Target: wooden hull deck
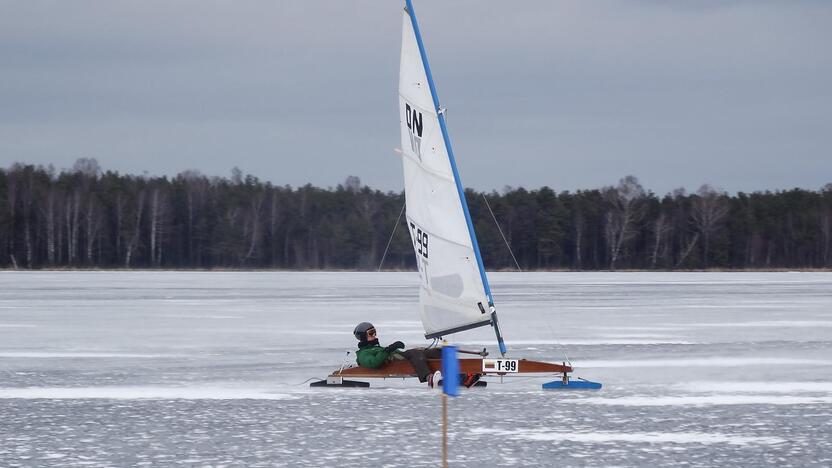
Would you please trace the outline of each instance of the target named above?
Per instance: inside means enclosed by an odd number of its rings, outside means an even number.
[[[471,373],[487,375],[504,375],[538,373],[544,374],[563,373],[571,373],[573,369],[567,365],[522,359],[518,359],[518,372],[511,372],[483,371],[483,359],[475,358],[459,359],[460,373]],[[398,378],[417,377],[413,368],[408,361],[395,361],[386,364],[377,369],[373,369],[356,366],[334,371],[329,377],[354,378]],[[428,359],[428,365],[432,372],[441,370],[441,359]]]

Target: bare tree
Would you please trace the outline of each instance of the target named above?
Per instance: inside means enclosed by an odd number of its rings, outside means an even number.
[[[34,254],[32,238],[32,224],[34,196],[35,186],[32,173],[27,169],[24,173],[24,180],[21,188],[20,197],[22,206],[24,243],[25,255],[27,268],[32,269],[34,261]]]
[[[356,176],[351,175],[346,178],[344,184],[344,188],[348,191],[355,193],[359,192],[361,188],[361,183],[360,178]]]
[[[56,213],[57,201],[57,191],[55,187],[55,183],[57,179],[54,166],[49,165],[46,172],[48,179],[48,187],[42,188],[46,193],[43,201],[43,205],[39,208],[45,223],[47,256],[47,264],[51,266],[56,264],[58,260],[57,255],[59,247],[56,246],[56,227],[59,232],[60,228],[58,221],[58,214]]]
[[[187,223],[186,227],[187,233],[188,258],[191,264],[197,265],[201,263],[201,253],[199,250],[198,234],[195,227],[199,218],[204,216],[202,212],[210,185],[207,179],[196,170],[187,170],[179,175],[183,180],[186,194],[187,210]]]
[[[827,209],[820,213],[820,227],[822,238],[821,261],[822,266],[826,266],[829,264],[830,244],[830,239],[832,239],[832,210]]]
[[[244,245],[246,234],[245,230],[247,223],[240,219],[244,217],[244,211],[241,207],[234,204],[227,205],[222,215],[221,224],[226,230],[227,234],[220,250],[220,253],[236,262],[242,262],[245,256]]]
[[[700,235],[700,233],[696,232],[683,249],[680,255],[680,257],[675,266],[677,267],[681,266],[693,250],[697,243]]]
[[[575,239],[575,267],[580,270],[582,267],[582,244],[586,221],[582,210],[576,207],[574,217]]]
[[[127,241],[125,251],[125,268],[130,268],[134,252],[137,248],[140,240],[141,224],[145,201],[145,190],[140,190],[136,196],[135,205],[134,217],[132,218],[133,224],[129,238]]]
[[[277,244],[277,232],[278,224],[282,214],[281,204],[279,198],[279,190],[273,190],[271,200],[269,222],[269,234],[271,247],[272,267],[277,266],[277,256],[276,252]]]
[[[36,184],[34,180],[34,167],[16,163],[10,167],[7,188],[7,196],[10,218],[9,253],[13,268],[17,269],[19,265],[16,254],[17,242],[17,232],[20,227],[17,221],[18,216],[22,218],[22,232],[24,255],[27,268],[32,268],[34,263],[34,248],[32,236],[32,229],[36,208],[34,208]]]
[[[375,233],[375,225],[374,221],[380,209],[380,203],[368,189],[363,193],[359,193],[359,201],[356,208],[361,219],[366,227],[368,235],[370,241],[369,250],[366,254],[362,256],[365,260],[361,261],[369,266],[377,264],[377,257],[379,248],[378,243],[378,238]]]
[[[56,235],[55,231],[56,225],[56,190],[50,187],[46,196],[45,202],[45,206],[43,210],[46,225],[47,243],[47,261],[49,265],[54,265],[56,262]]]
[[[820,228],[822,237],[821,262],[823,266],[828,266],[830,263],[830,248],[832,245],[832,205],[825,203],[821,203],[820,210]],[[824,194],[832,194],[832,183],[828,183],[820,190]]]
[[[243,182],[243,173],[241,169],[236,166],[232,168],[231,173],[231,183],[234,185],[241,185]]]
[[[80,191],[76,189],[65,198],[65,207],[64,212],[65,216],[67,239],[67,260],[68,264],[73,264],[77,257],[77,252],[79,232],[79,224],[81,197]]]
[[[659,257],[660,257],[660,250],[666,243],[665,235],[672,231],[672,227],[665,213],[663,211],[653,222],[653,226],[654,241],[651,256],[650,255],[651,268],[655,268]]]
[[[150,218],[150,227],[151,263],[157,267],[161,265],[162,253],[162,242],[165,226],[165,217],[167,213],[167,195],[163,188],[158,187],[154,187],[151,193]]]
[[[241,261],[241,264],[245,264],[254,254],[261,235],[260,221],[262,204],[265,197],[263,191],[258,191],[253,193],[250,200],[249,223],[246,224],[251,227],[248,231],[249,247],[244,257]]]
[[[87,178],[96,179],[102,172],[98,161],[94,158],[80,158],[75,161],[72,172],[78,174],[85,176]]]
[[[116,195],[114,204],[115,228],[115,258],[121,258],[122,242],[122,230],[124,214],[126,205],[124,195],[120,190]]]
[[[602,191],[607,205],[607,211],[605,217],[605,237],[609,251],[610,269],[614,271],[616,263],[620,256],[625,243],[636,235],[635,225],[641,220],[644,214],[644,206],[645,192],[635,176],[629,175],[619,181],[617,187],[607,187]]]
[[[699,233],[691,230],[689,196],[684,188],[676,188],[671,193],[673,201],[673,208],[669,213],[674,242],[672,252],[679,255],[675,259],[674,268],[678,268],[684,263],[699,241]]]
[[[86,244],[86,260],[91,266],[93,263],[93,246],[100,228],[101,223],[98,204],[92,193],[91,192],[88,196],[87,204],[85,212]]]
[[[697,230],[701,235],[703,240],[704,254],[704,263],[706,268],[709,262],[710,248],[710,242],[714,234],[716,234],[722,226],[722,223],[729,211],[729,207],[726,201],[724,192],[719,192],[709,185],[706,184],[701,186],[693,199],[692,206],[691,217],[695,225]]]
[[[17,270],[18,266],[15,254],[16,250],[15,241],[15,224],[17,200],[17,181],[15,175],[15,167],[13,166],[10,171],[10,177],[8,178],[7,189],[7,200],[10,217],[9,242],[9,255],[13,268]]]

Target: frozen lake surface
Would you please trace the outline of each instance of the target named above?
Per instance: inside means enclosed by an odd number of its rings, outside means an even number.
[[[440,456],[440,395],[413,380],[373,381],[371,389],[309,389],[305,380],[324,376],[354,356],[353,326],[362,320],[375,323],[383,345],[400,339],[410,346],[425,345],[416,311],[416,273],[132,272],[0,272],[0,466],[437,466]],[[541,390],[548,378],[489,379],[489,388],[468,391],[450,402],[450,466],[651,466],[677,464],[689,466],[832,466],[832,273],[777,273],[497,273],[490,276],[511,357],[561,361],[568,355],[580,376],[605,383],[600,392],[568,393]],[[484,345],[497,354],[490,328],[454,335],[456,343],[472,348]]]

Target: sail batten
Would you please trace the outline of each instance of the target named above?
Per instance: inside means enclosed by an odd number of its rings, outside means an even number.
[[[447,175],[440,172],[427,169],[425,169],[425,173],[429,174],[438,179],[443,180],[454,182],[452,175]],[[407,158],[414,162],[418,164],[418,162],[415,157],[407,154],[403,154],[403,157]]]
[[[422,281],[420,287],[420,313],[426,337],[435,337],[494,323],[493,301],[451,146],[444,115],[440,110],[439,101],[411,1],[407,0],[403,18],[402,43],[399,84],[402,159],[404,172],[407,220]],[[484,304],[491,310],[487,314]]]

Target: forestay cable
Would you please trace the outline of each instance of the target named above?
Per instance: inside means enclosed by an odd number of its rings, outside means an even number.
[[[406,203],[403,203],[401,210],[395,223],[384,252],[378,267],[377,271],[381,271],[382,266],[385,259],[394,236],[400,221],[405,209]]]

